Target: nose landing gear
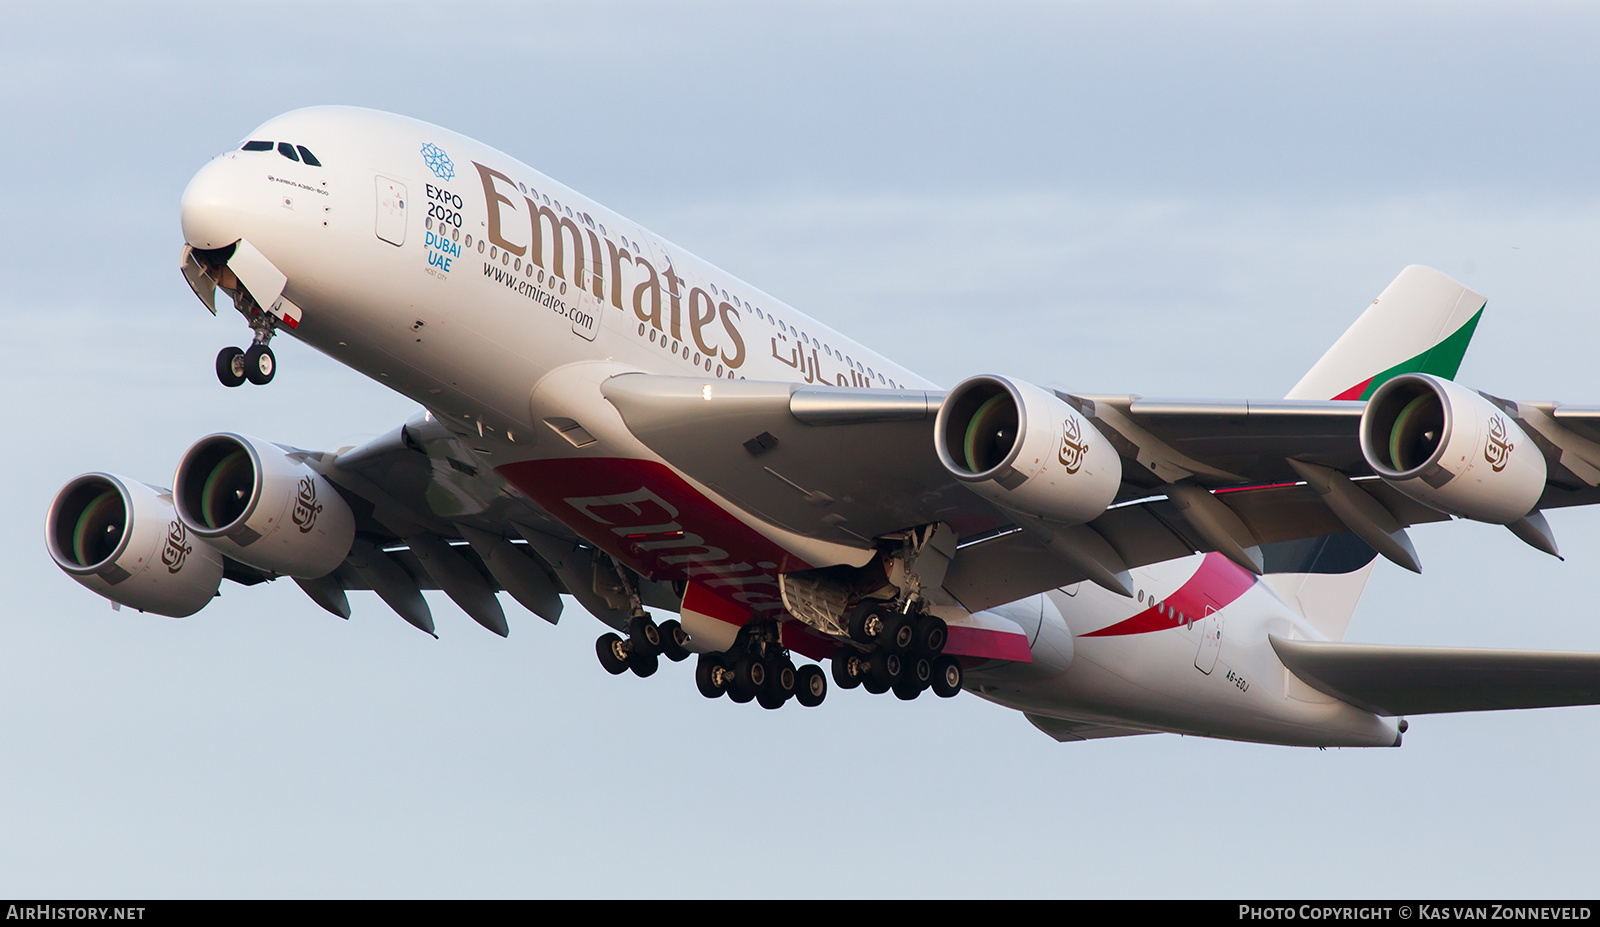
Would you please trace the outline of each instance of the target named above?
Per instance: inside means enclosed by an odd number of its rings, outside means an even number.
[[[219,352],[216,361],[216,371],[219,381],[226,387],[237,387],[248,381],[257,385],[265,385],[273,379],[276,366],[275,355],[266,344],[254,344],[247,350],[232,346],[226,347]]]
[[[232,388],[242,385],[246,380],[256,385],[265,385],[273,379],[276,368],[276,358],[269,345],[274,332],[274,321],[272,315],[257,310],[253,315],[251,326],[254,332],[253,342],[247,350],[231,346],[221,349],[216,360],[216,374],[222,385]]]

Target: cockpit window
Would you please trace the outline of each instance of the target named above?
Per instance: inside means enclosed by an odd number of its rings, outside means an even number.
[[[240,149],[244,151],[266,151],[273,149],[273,145],[272,141],[254,140],[246,142]]]
[[[293,145],[287,142],[279,142],[277,146],[278,153],[292,161],[298,162],[300,160],[295,150]]]
[[[322,166],[315,156],[303,145],[298,145],[296,148],[304,163],[310,166],[317,167]]]

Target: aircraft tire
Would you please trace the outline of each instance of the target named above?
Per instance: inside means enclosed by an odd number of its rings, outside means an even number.
[[[662,643],[662,654],[674,662],[680,662],[690,656],[690,652],[685,646],[688,640],[688,634],[681,628],[681,623],[674,619],[670,619],[658,625]]]
[[[271,382],[275,374],[275,356],[268,346],[261,344],[254,344],[244,354],[244,372],[247,379],[255,385],[265,385]]]
[[[715,654],[702,654],[697,664],[695,676],[697,687],[703,696],[713,699],[720,697],[726,691],[718,682],[718,670],[723,668],[721,659]]]
[[[850,615],[847,629],[850,637],[857,642],[866,645],[870,645],[875,641],[874,632],[877,627],[881,627],[882,617],[879,611],[880,603],[875,600],[867,600],[858,604]]]
[[[785,659],[777,658],[767,660],[767,691],[786,701],[797,692],[797,672],[791,661]]]
[[[754,695],[746,692],[735,684],[727,689],[727,694],[731,701],[741,704],[747,703],[753,700]]]
[[[636,650],[628,657],[628,668],[641,678],[647,677],[654,674],[659,667],[658,654]]]
[[[752,656],[743,656],[733,665],[734,673],[735,687],[743,694],[753,697],[766,689],[767,673],[765,663]]]
[[[602,666],[607,672],[617,676],[629,668],[629,654],[621,637],[614,633],[607,633],[598,638],[596,644],[597,655]]]
[[[244,364],[244,351],[238,347],[230,346],[222,349],[217,356],[216,363],[216,373],[219,380],[224,386],[232,388],[242,385],[246,380]]]
[[[963,671],[958,661],[952,656],[943,656],[934,662],[933,667],[934,671],[932,683],[932,689],[937,696],[943,698],[951,698],[960,692],[963,679]]]
[[[663,635],[660,627],[648,615],[636,615],[630,619],[628,629],[629,640],[635,651],[647,652],[653,655],[663,653]]]
[[[916,638],[916,630],[911,617],[904,615],[896,614],[885,617],[883,629],[879,632],[878,641],[885,650],[898,655],[909,653]]]
[[[827,678],[820,666],[811,664],[798,669],[797,676],[796,701],[804,707],[818,707],[824,700],[827,693]]]
[[[756,700],[763,709],[774,710],[782,707],[787,700],[780,694],[769,691],[764,691],[756,696]]]
[[[937,656],[943,649],[948,639],[948,627],[945,621],[933,615],[921,615],[914,622],[915,636],[912,652],[929,657]]]
[[[851,664],[852,660],[859,662],[858,656],[854,649],[847,646],[842,646],[834,654],[831,659],[832,676],[836,685],[845,690],[853,689],[860,685],[862,681],[860,674],[851,672]]]
[[[905,671],[905,666],[899,655],[880,650],[873,654],[869,676],[869,680],[875,682],[881,687],[880,692],[886,691],[902,678]]]

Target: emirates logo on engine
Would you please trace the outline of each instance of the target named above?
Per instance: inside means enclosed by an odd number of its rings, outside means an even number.
[[[1508,428],[1505,419],[1499,415],[1494,415],[1488,423],[1489,436],[1484,449],[1484,456],[1494,472],[1501,472],[1507,465],[1514,445],[1508,441]]]
[[[308,533],[314,528],[316,520],[323,507],[317,500],[315,482],[309,477],[303,477],[298,483],[298,492],[292,514],[292,520],[302,533]]]
[[[187,543],[187,530],[179,520],[172,520],[169,525],[168,535],[162,553],[162,561],[170,573],[175,574],[182,569],[188,556],[192,551],[192,545]]]
[[[1063,435],[1061,447],[1058,454],[1059,461],[1069,474],[1075,474],[1080,469],[1088,447],[1087,442],[1083,441],[1081,427],[1077,419],[1070,417],[1063,421]]]

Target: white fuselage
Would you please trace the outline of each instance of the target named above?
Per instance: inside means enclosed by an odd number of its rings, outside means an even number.
[[[328,107],[292,112],[263,124],[249,138],[306,146],[321,166],[292,161],[273,150],[227,152],[200,170],[183,197],[183,234],[195,248],[217,248],[245,238],[288,278],[283,294],[304,313],[293,336],[422,404],[502,477],[579,534],[648,575],[706,569],[728,577],[752,611],[776,609],[775,575],[785,569],[865,561],[864,548],[800,536],[757,519],[669,467],[633,437],[597,388],[605,378],[624,372],[878,388],[932,389],[934,384],[492,148],[430,125],[373,111]],[[1040,715],[1121,727],[1303,745],[1391,745],[1399,740],[1395,724],[1310,689],[1282,668],[1267,637],[1322,637],[1269,587],[1217,555],[1198,555],[1133,571],[1138,598],[1130,600],[1087,583],[994,610],[1027,630],[1033,663],[993,663],[971,670],[966,687],[993,701]],[[598,507],[572,503],[627,492],[633,484],[646,485],[703,544],[701,561],[668,563],[626,545],[599,523]]]

